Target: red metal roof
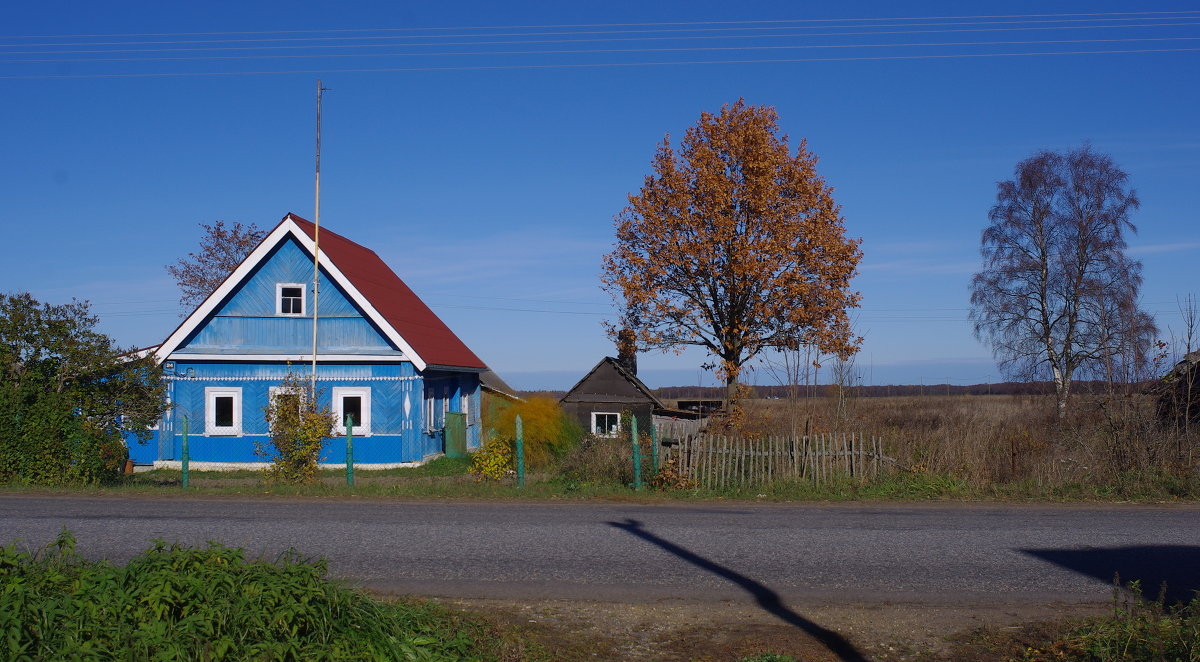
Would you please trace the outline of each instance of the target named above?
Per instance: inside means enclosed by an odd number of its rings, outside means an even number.
[[[395,330],[430,367],[442,366],[483,370],[487,367],[382,260],[375,252],[323,227],[320,232],[319,248]],[[310,239],[314,237],[315,227],[313,223],[294,214],[288,214],[281,222],[292,220]]]

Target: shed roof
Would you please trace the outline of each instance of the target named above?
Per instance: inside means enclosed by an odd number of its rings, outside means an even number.
[[[517,394],[515,390],[497,375],[494,371],[489,368],[480,374],[480,384],[483,389],[500,395],[511,400],[523,400]]]
[[[634,402],[643,401],[648,402],[657,408],[665,408],[663,404],[637,376],[626,369],[620,361],[613,357],[605,357],[561,398],[560,402],[586,401],[605,402]],[[594,390],[600,381],[600,374],[612,370],[631,387],[633,391],[624,394],[606,392]]]

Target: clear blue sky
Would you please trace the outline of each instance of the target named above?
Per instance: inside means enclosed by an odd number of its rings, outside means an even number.
[[[124,345],[156,345],[178,322],[177,292],[162,267],[194,248],[200,222],[243,221],[270,228],[288,211],[312,217],[314,90],[318,76],[325,81],[322,224],[376,250],[480,356],[518,388],[567,388],[611,348],[600,323],[613,310],[598,286],[601,255],[612,245],[613,217],[646,176],[655,146],[667,131],[679,136],[701,113],[738,99],[775,106],[791,139],[806,138],[843,209],[849,236],[863,238],[857,325],[866,342],[858,360],[865,381],[879,383],[972,383],[999,378],[988,349],[975,340],[966,321],[968,278],[979,266],[978,241],[999,180],[1009,177],[1016,162],[1041,148],[1066,149],[1089,141],[1128,171],[1142,199],[1131,251],[1145,263],[1144,301],[1166,335],[1180,327],[1176,298],[1197,291],[1200,193],[1200,7],[1190,2],[605,2],[476,3],[30,2],[5,6],[0,52],[4,138],[0,216],[10,244],[0,265],[0,289],[59,303],[73,296],[92,301],[106,331]],[[711,383],[700,353],[642,355],[642,372],[652,386]]]

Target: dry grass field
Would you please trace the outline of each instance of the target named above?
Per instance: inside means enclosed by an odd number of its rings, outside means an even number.
[[[1022,485],[1040,488],[1075,486],[1136,488],[1138,484],[1153,483],[1156,491],[1181,489],[1192,497],[1197,485],[1200,435],[1161,425],[1155,418],[1154,401],[1145,395],[1079,396],[1065,419],[1058,420],[1052,398],[1029,395],[929,395],[919,396],[774,399],[745,401],[745,435],[851,432],[884,438],[886,451],[902,470],[915,474],[950,477],[977,489],[1000,485]]]

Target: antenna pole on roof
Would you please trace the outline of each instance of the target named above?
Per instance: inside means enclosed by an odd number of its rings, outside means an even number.
[[[322,87],[320,79],[317,80],[315,174],[314,233],[314,254],[313,296],[312,315],[313,319],[312,332],[312,361],[311,392],[314,403],[316,398],[317,360],[318,320],[319,274],[319,234],[320,202],[320,158],[321,136],[321,111],[322,93],[326,89]]]

